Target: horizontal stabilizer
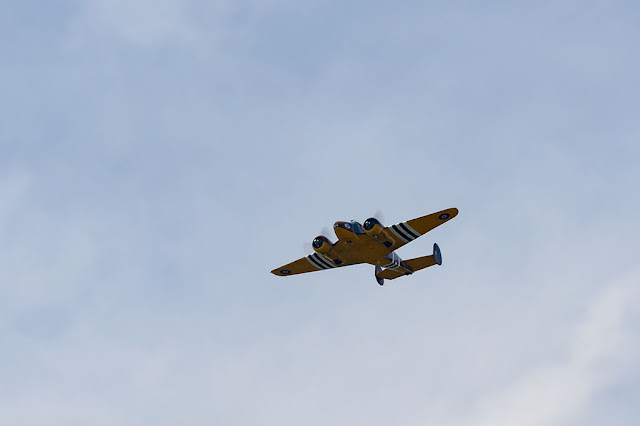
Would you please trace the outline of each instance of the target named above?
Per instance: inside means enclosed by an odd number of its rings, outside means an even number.
[[[433,255],[426,256],[407,260],[402,263],[414,272],[435,265],[442,265],[442,258],[440,250],[437,244],[434,244],[434,251]],[[403,271],[388,269],[386,269],[376,274],[376,277],[391,280],[408,274]]]
[[[376,274],[376,278],[381,279],[385,279],[392,280],[402,276],[407,275],[407,273],[403,271],[399,270],[389,269],[385,269],[380,272]]]
[[[438,264],[436,260],[434,255],[430,255],[423,257],[412,259],[406,261],[406,264],[415,272],[422,269]]]

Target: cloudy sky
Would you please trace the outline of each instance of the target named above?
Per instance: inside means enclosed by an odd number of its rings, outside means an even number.
[[[0,422],[9,425],[323,425],[564,426],[637,425],[640,414],[640,250],[640,142],[640,9],[634,1],[432,2],[247,0],[66,0],[54,2],[2,2],[0,54]],[[381,210],[388,225],[451,207],[459,207],[460,216],[398,251],[404,259],[429,254],[434,241],[442,247],[444,264],[379,287],[368,264],[281,279],[268,271],[305,255],[312,239],[336,220],[366,219]]]

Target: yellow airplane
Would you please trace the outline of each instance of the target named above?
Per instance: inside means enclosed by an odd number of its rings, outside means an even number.
[[[286,276],[358,264],[365,263],[375,265],[375,278],[380,285],[384,285],[384,279],[392,280],[436,264],[441,265],[442,261],[441,253],[438,245],[434,243],[432,255],[406,260],[402,260],[394,251],[431,230],[455,217],[458,213],[458,208],[451,208],[384,228],[377,218],[368,218],[363,225],[355,221],[347,222],[338,221],[334,225],[334,231],[338,239],[337,243],[332,243],[326,236],[320,235],[314,239],[312,245],[315,253],[275,269],[270,272],[279,276]]]

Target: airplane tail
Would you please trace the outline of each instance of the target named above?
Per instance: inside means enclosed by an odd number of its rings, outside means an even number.
[[[432,255],[411,259],[402,262],[404,265],[414,272],[435,265],[442,265],[442,257],[440,249],[438,245],[434,244]],[[376,266],[376,278],[381,286],[383,284],[379,281],[382,279],[387,279],[392,280],[408,274],[408,273],[402,271],[387,269],[383,270],[378,266]],[[377,271],[379,267],[381,271]]]
[[[410,259],[404,262],[408,263],[407,264],[414,272],[418,270],[423,269],[430,266],[442,264],[442,257],[440,249],[438,245],[434,243],[433,251],[433,255],[418,258]]]

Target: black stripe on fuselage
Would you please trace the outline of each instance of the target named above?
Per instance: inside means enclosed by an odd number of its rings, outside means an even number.
[[[415,233],[410,230],[404,223],[400,223],[399,226],[409,235],[413,237],[413,239],[415,239],[419,237],[421,235],[415,235]]]

